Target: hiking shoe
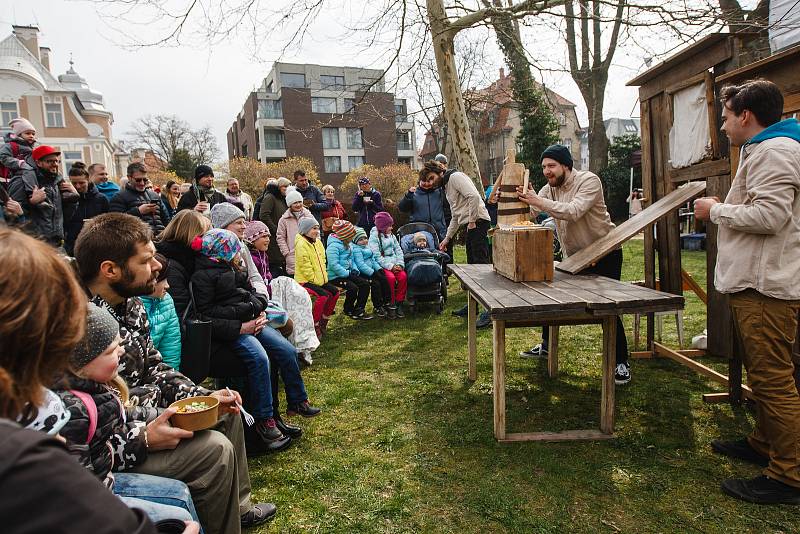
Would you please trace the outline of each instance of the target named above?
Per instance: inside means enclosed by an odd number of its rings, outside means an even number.
[[[300,415],[307,418],[313,417],[321,413],[321,409],[314,407],[310,405],[309,401],[307,400],[295,405],[291,405],[287,408],[286,415],[291,417],[299,414]]]
[[[789,504],[796,505],[800,504],[800,488],[793,487],[776,480],[770,478],[765,475],[761,475],[751,479],[726,479],[721,484],[721,489],[730,496],[749,502],[759,504]]]
[[[469,306],[465,305],[463,307],[458,309],[451,312],[451,315],[458,317],[466,317],[468,313],[468,307]]]
[[[251,528],[262,524],[270,520],[275,516],[277,509],[275,505],[271,503],[260,503],[255,505],[247,512],[240,517],[241,524],[242,528]]]
[[[387,315],[387,311],[381,306],[377,307],[374,307],[373,310],[374,315],[381,318],[385,318]]]
[[[616,385],[624,385],[630,382],[631,379],[630,366],[628,363],[621,363],[616,365],[614,378]]]
[[[397,317],[397,310],[395,306],[388,306],[387,309],[387,318],[390,319],[396,319]]]
[[[711,440],[711,446],[714,451],[732,458],[737,459],[763,467],[767,467],[769,463],[769,458],[758,453],[749,443],[744,437],[743,439],[727,441],[723,440]]]
[[[522,351],[518,354],[523,358],[538,359],[547,358],[548,354],[548,350],[546,346],[540,343],[534,346],[530,350]]]
[[[301,427],[292,424],[285,421],[279,416],[274,417],[277,428],[286,436],[287,436],[294,440],[299,439],[302,435],[303,432]]]
[[[492,321],[488,311],[483,311],[480,315],[476,321],[476,328],[480,329],[488,327],[492,324]]]
[[[274,418],[271,417],[264,420],[259,421],[254,425],[254,429],[262,440],[267,443],[274,442],[282,439],[285,437],[277,427]]]
[[[298,352],[297,354],[298,362],[306,366],[310,366],[314,363],[310,352],[305,351],[303,352]]]
[[[398,303],[396,307],[396,316],[399,318],[404,318],[405,316],[403,309],[402,303]]]

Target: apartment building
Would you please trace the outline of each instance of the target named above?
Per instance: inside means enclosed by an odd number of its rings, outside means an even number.
[[[279,161],[290,156],[303,156],[313,160],[324,183],[340,184],[348,172],[365,164],[380,166],[392,163],[416,164],[416,144],[413,124],[408,116],[406,101],[386,91],[382,70],[276,62],[260,87],[249,95],[227,134],[228,158],[249,157],[264,162]]]

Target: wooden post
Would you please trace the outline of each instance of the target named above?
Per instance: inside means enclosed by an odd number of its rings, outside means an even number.
[[[616,316],[610,316],[603,319],[603,339],[602,374],[601,409],[600,427],[602,432],[606,434],[613,434],[614,427],[615,405],[615,384],[614,377],[616,358]]]
[[[501,320],[493,320],[493,389],[494,423],[494,434],[496,439],[501,440],[506,438],[506,422],[505,371],[505,321]]]
[[[549,327],[548,367],[548,373],[551,378],[558,376],[558,358],[559,336],[559,326],[555,325]]]
[[[467,318],[468,332],[468,376],[469,380],[474,381],[477,379],[476,360],[477,349],[476,342],[476,338],[477,330],[476,325],[477,307],[477,303],[471,292],[467,291],[467,298],[468,314]]]
[[[516,163],[515,158],[515,149],[508,149],[504,166],[502,172],[502,184],[495,184],[495,187],[499,187],[500,191],[498,199],[498,226],[510,226],[530,219],[530,209],[528,205],[518,200],[516,190],[518,186],[524,187],[527,185],[526,174],[526,170],[523,164]]]

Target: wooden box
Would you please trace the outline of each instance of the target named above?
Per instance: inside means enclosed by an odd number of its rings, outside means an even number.
[[[552,281],[554,274],[553,251],[553,233],[552,229],[537,226],[496,228],[493,237],[492,250],[494,271],[516,282],[531,281]]]

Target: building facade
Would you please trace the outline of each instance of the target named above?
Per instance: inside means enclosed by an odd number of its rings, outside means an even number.
[[[102,94],[92,90],[86,81],[75,71],[72,61],[67,72],[56,77],[51,71],[49,48],[39,46],[39,29],[34,26],[12,26],[13,33],[0,42],[0,131],[4,134],[9,131],[9,121],[17,117],[24,117],[31,121],[37,130],[38,143],[54,146],[62,152],[63,170],[66,173],[74,161],[82,161],[87,164],[96,163],[104,164],[112,176],[124,176],[129,155],[115,142],[112,133],[113,115],[105,106]]]
[[[610,118],[603,121],[606,134],[610,144],[613,144],[616,138],[625,135],[634,135],[641,138],[640,125],[640,118]],[[589,143],[588,128],[584,128],[581,132],[580,137],[580,145],[581,169],[589,170]]]
[[[521,129],[521,121],[516,103],[513,98],[511,85],[513,77],[505,74],[504,68],[499,69],[499,78],[488,87],[468,92],[464,97],[467,102],[469,122],[477,155],[482,181],[486,184],[492,183],[502,170],[507,149],[513,148],[518,152],[517,137]],[[575,104],[551,90],[537,84],[540,90],[544,90],[546,99],[559,124],[559,142],[570,149],[576,162],[580,161],[580,128]],[[439,146],[445,145],[445,156],[457,163],[451,144],[447,142],[446,125],[436,125],[427,132],[419,156],[422,161],[432,159],[437,152],[434,134],[439,140]]]
[[[416,144],[413,125],[408,117],[406,101],[386,92],[383,72],[379,70],[276,62],[260,88],[249,95],[227,134],[228,158],[249,157],[264,162],[279,161],[290,156],[302,156],[311,159],[318,168],[323,182],[338,185],[350,171],[366,164],[381,166],[397,162],[416,166]]]

